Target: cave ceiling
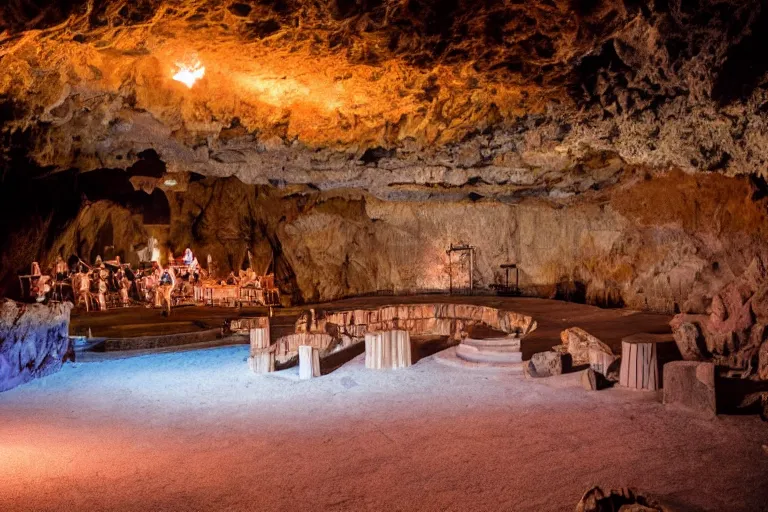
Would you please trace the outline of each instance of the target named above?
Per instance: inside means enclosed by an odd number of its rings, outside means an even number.
[[[459,198],[468,196],[511,199],[532,195],[566,197],[617,182],[634,169],[764,175],[768,156],[766,72],[768,68],[768,5],[762,1],[672,0],[630,1],[571,0],[507,1],[473,0],[282,0],[232,1],[176,0],[84,1],[9,0],[0,6],[0,117],[5,164],[17,153],[47,172],[130,167],[152,148],[171,172],[193,172],[213,176],[235,176],[248,183],[319,189],[364,189],[382,198]],[[172,78],[179,65],[199,60],[206,74],[190,88]]]

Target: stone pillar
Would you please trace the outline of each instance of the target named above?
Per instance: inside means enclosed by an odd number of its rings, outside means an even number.
[[[656,352],[656,344],[651,342],[637,342],[625,339],[622,342],[622,355],[619,382],[620,385],[631,389],[644,390],[659,390],[658,367]]]
[[[319,350],[309,345],[301,345],[298,347],[299,361],[299,378],[303,380],[309,379],[320,376],[320,367]]]
[[[249,333],[251,351],[251,355],[253,355],[255,350],[264,349],[270,347],[269,331],[269,327],[259,327],[255,328],[250,328]]]
[[[390,330],[392,331],[370,332],[365,334],[366,356],[366,368],[375,369],[385,369],[402,368],[411,366],[412,362],[411,356],[410,337],[408,331],[398,330]]]
[[[275,368],[275,358],[274,347],[270,346],[269,331],[269,327],[250,328],[250,355],[248,362],[250,369],[255,373],[259,374],[273,372]]]

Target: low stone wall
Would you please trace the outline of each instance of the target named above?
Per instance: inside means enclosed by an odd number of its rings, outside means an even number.
[[[322,352],[326,352],[337,345],[336,340],[328,334],[324,333],[297,333],[279,338],[276,343],[275,355],[277,362],[284,363],[293,358],[298,356],[298,347],[301,345],[307,345],[317,349]]]
[[[69,330],[70,312],[72,307],[71,303],[59,303],[50,305],[22,304],[9,300],[3,300],[0,304],[0,391],[5,391],[36,378],[51,374],[61,369],[64,360],[70,350]]]
[[[310,310],[296,321],[296,335],[327,335],[329,342],[324,349],[332,349],[338,346],[344,347],[363,341],[367,332],[402,330],[408,331],[412,335],[424,335],[447,336],[457,340],[463,339],[471,326],[483,325],[502,332],[522,337],[536,329],[536,323],[532,317],[513,312],[485,306],[456,304],[413,304],[407,305],[386,306],[373,309],[363,309],[327,312]]]

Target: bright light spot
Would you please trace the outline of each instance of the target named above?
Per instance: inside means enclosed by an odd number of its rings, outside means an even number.
[[[167,179],[164,181],[164,185],[170,187],[177,185],[177,181],[174,179]]]
[[[173,75],[173,79],[185,84],[190,90],[197,80],[203,77],[205,73],[205,68],[198,59],[194,59],[190,62],[177,62],[176,64],[178,71]]]

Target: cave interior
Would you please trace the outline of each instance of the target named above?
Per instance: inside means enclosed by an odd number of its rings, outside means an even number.
[[[294,393],[270,381],[244,403],[304,423],[308,418],[270,403],[273,395],[322,416],[312,397],[329,398],[328,423],[349,421],[342,431],[353,438],[358,420],[332,399],[335,382],[347,392],[386,390],[380,410],[355,394],[349,403],[381,423],[384,438],[399,428],[426,436],[433,419],[420,431],[416,416],[396,410],[399,395],[412,393],[412,405],[481,429],[489,445],[469,443],[472,473],[447,476],[423,493],[379,468],[368,470],[381,480],[363,493],[364,477],[352,473],[368,459],[407,468],[404,457],[384,452],[364,425],[354,462],[297,427],[295,434],[349,472],[330,478],[319,460],[303,471],[280,459],[276,467],[299,474],[295,496],[307,498],[312,481],[324,478],[328,495],[320,510],[451,509],[563,510],[582,498],[577,511],[617,510],[622,503],[674,510],[759,510],[767,503],[768,441],[758,416],[768,417],[768,64],[768,4],[761,0],[321,0],[8,0],[0,5],[0,341],[0,388],[11,400],[1,407],[0,448],[16,478],[0,486],[0,508],[21,511],[32,499],[24,484],[39,477],[39,459],[17,455],[34,421],[22,408],[28,400],[58,418],[55,400],[70,392],[86,404],[71,429],[76,433],[112,410],[66,380],[116,400],[142,382],[118,383],[92,367],[143,375],[149,395],[168,385],[161,369],[206,380],[205,389],[179,388],[190,396],[208,397],[241,428],[247,421],[231,411],[228,397],[252,382],[200,372],[196,362],[229,371],[262,372],[258,343],[233,327],[251,317],[267,318],[268,374],[299,369],[299,345],[321,350],[308,390]],[[507,419],[493,406],[509,393],[555,424],[587,421],[556,398],[596,409],[581,385],[606,397],[598,432],[607,436],[611,426],[640,442],[639,453],[652,459],[611,479],[581,450],[579,459],[549,459],[551,468],[565,470],[568,460],[585,474],[543,502],[533,498],[541,483],[518,478],[507,493],[482,476],[503,466],[487,436]],[[83,303],[73,280],[70,293],[28,285],[32,261],[55,281],[57,258],[92,269],[104,261],[139,269],[174,265],[190,249],[210,286],[189,284],[186,304],[170,295],[200,277],[191,271],[163,293],[127,281],[125,295],[108,301],[96,277]],[[179,495],[135,491],[144,478],[162,480],[162,467],[139,467],[122,458],[123,486],[103,497],[71,471],[93,476],[116,461],[107,457],[91,463],[75,457],[75,467],[50,469],[65,480],[46,482],[43,508],[183,509]],[[479,393],[488,418],[435,403],[410,368],[396,385],[364,376],[373,348],[375,331],[409,331],[407,366],[427,366],[428,382],[455,407]],[[285,509],[294,498],[260,496],[252,489],[233,501],[215,499],[250,481],[246,470],[194,493],[174,458],[181,452],[159,426],[153,441],[169,450],[159,464],[174,477],[169,485],[215,509]],[[487,362],[475,353],[501,337],[516,337],[514,378],[500,364],[484,389],[461,383],[456,404],[435,358],[452,350],[457,373]],[[195,401],[160,395],[159,402],[178,413],[182,437],[202,465],[265,469],[225,448],[239,437],[205,426],[223,445],[219,457],[203,462],[200,442],[187,430]],[[653,362],[653,399],[626,398],[628,345],[652,346]],[[702,458],[694,468],[654,453],[649,432],[634,431],[631,414],[649,414],[663,442]],[[691,478],[717,459],[725,468],[710,490],[661,473],[665,463]],[[463,452],[418,446],[409,448],[446,470]],[[663,402],[681,400],[713,414],[721,424],[668,411]],[[526,448],[495,447],[505,456],[537,458],[543,450],[536,433]],[[445,490],[457,475],[487,495],[455,497]],[[272,418],[261,425],[282,444],[285,424]],[[540,424],[514,408],[516,426],[532,432]],[[634,459],[613,446],[613,462],[624,469]],[[587,447],[597,442],[580,428],[571,441]],[[589,476],[621,490],[586,489]],[[122,282],[111,274],[106,286],[116,298]],[[155,409],[145,420],[162,425],[166,417]],[[60,492],[73,477],[83,492]],[[419,463],[413,482],[431,482]],[[656,501],[624,486],[645,486]],[[141,400],[126,407],[141,418]],[[663,384],[682,386],[683,400]],[[264,461],[278,456],[259,445]],[[91,441],[72,433],[75,447]],[[101,440],[98,449],[113,450],[113,442]],[[740,445],[728,452],[725,437]],[[232,371],[227,354],[242,366]]]

